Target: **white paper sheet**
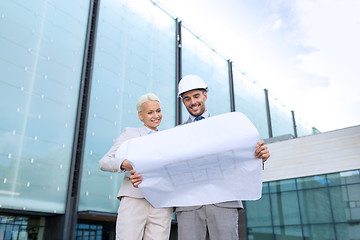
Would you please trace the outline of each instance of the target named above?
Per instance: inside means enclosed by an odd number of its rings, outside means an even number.
[[[209,204],[238,200],[256,200],[261,197],[262,185],[262,160],[254,158],[255,146],[259,139],[259,134],[255,127],[243,113],[233,112],[212,117],[196,122],[179,126],[153,134],[128,140],[122,144],[117,152],[116,156],[130,161],[136,171],[142,174],[143,180],[139,187],[144,197],[155,207],[190,206]]]

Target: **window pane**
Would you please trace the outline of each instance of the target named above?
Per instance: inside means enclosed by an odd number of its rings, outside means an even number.
[[[325,175],[317,175],[319,176],[314,176],[299,178],[295,181],[297,181],[297,187],[299,190],[304,189],[318,188],[327,186],[327,180]]]
[[[347,197],[349,201],[348,203],[349,205],[349,215],[348,219],[350,219],[350,221],[359,221],[360,219],[360,193],[359,188],[360,190],[360,184],[353,184],[347,186]]]
[[[303,240],[302,235],[302,231],[300,226],[286,226],[282,227],[275,227],[274,229],[275,235],[275,239],[278,240]]]
[[[333,173],[331,174],[327,174],[326,177],[327,177],[329,186],[335,186],[345,184],[345,182],[343,178],[341,178],[340,173]]]
[[[283,225],[287,225],[300,224],[300,217],[298,201],[296,192],[282,192],[284,193],[271,194],[271,205],[273,221],[274,225],[283,226]]]
[[[8,240],[9,239],[16,239],[20,240],[25,239],[34,239],[34,237],[39,236],[44,232],[45,217],[37,217],[33,216],[27,217],[22,217],[7,215],[0,215],[0,239]]]
[[[340,222],[347,221],[347,217],[349,212],[349,207],[348,200],[346,194],[347,189],[346,185],[341,187],[333,187],[329,188],[331,201],[332,210],[334,214],[334,221],[336,222]]]
[[[269,195],[264,193],[260,200],[254,201],[246,201],[245,203],[246,205],[245,210],[246,208],[245,214],[246,212],[246,222],[248,227],[265,226],[271,226],[271,217],[270,208]]]
[[[269,189],[268,185],[269,187],[269,182],[263,182],[262,185],[262,194],[264,194],[269,193]]]
[[[299,197],[301,213],[302,222],[305,224],[320,223],[327,223],[332,222],[330,203],[329,201],[327,189],[325,188],[318,188],[320,189],[308,190],[304,190],[299,192]]]
[[[259,132],[261,139],[265,139],[269,137],[267,119],[265,103],[265,99],[264,90],[250,79],[247,75],[243,74],[239,69],[233,66],[233,75],[234,89],[235,105],[236,111],[244,113],[250,120],[255,126]]]
[[[274,236],[271,227],[268,227],[264,228],[249,228],[248,231],[248,239],[251,240],[274,240]]]
[[[329,189],[331,198],[332,209],[334,213],[334,218],[336,222],[352,222],[360,220],[360,194],[359,190],[360,188],[360,184],[353,184],[355,185],[350,185],[338,187],[333,187]]]
[[[347,224],[337,224],[335,225],[336,231],[337,239],[346,240],[360,240],[360,223],[351,223]]]
[[[191,74],[200,76],[206,83],[209,89],[208,96],[206,103],[206,107],[212,116],[224,113],[230,112],[230,104],[229,83],[227,61],[187,29],[183,27],[182,30],[182,77]],[[189,114],[184,106],[182,106],[182,122],[185,122],[188,118]]]
[[[274,137],[284,135],[290,134],[294,136],[294,132],[292,119],[291,110],[288,109],[282,104],[275,99],[269,94],[269,100],[270,110],[272,129],[273,135]]]
[[[285,179],[287,180],[282,180],[270,182],[269,184],[270,188],[270,192],[279,192],[288,191],[292,191],[296,190],[296,188],[295,179]]]
[[[360,170],[356,170],[352,171],[342,172],[340,174],[341,177],[345,182],[347,184],[360,183]]]
[[[98,163],[102,156],[108,151],[125,127],[139,127],[144,124],[138,119],[136,108],[137,99],[145,93],[152,92],[160,97],[163,115],[160,131],[175,126],[175,20],[147,0],[117,1],[105,0],[100,2],[100,8],[97,34],[92,86],[91,91],[89,115],[85,150],[79,210],[95,210],[109,212],[117,212],[119,202],[116,197],[122,182],[123,174],[104,172],[100,171]]]
[[[360,175],[359,170],[354,170],[352,171],[341,172],[339,173],[328,174],[327,177],[329,181],[329,185],[332,186],[347,184],[358,183],[360,183]]]
[[[1,191],[0,195],[2,208],[31,210],[49,212],[64,213],[68,184],[68,175],[70,166],[82,65],[88,13],[88,2],[77,0],[56,1],[56,0],[41,1],[1,0],[0,7],[2,16],[0,23],[0,113],[0,140],[1,144],[0,157],[0,187]]]
[[[317,225],[313,225],[305,226],[303,227],[304,231],[304,235],[305,239],[310,240],[331,240],[335,239],[334,226],[329,224],[321,224]],[[341,239],[339,238],[338,238],[336,239]]]
[[[304,121],[301,118],[297,117],[296,112],[295,114],[295,118],[297,133],[298,137],[305,136],[313,134],[313,131],[311,126],[310,126]]]

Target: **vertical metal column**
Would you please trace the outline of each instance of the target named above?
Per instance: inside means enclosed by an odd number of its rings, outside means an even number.
[[[246,240],[248,239],[247,235],[248,235],[246,224],[247,226],[246,220],[246,216],[245,203],[243,200],[243,204],[244,208],[238,211],[238,228],[239,240]],[[235,103],[234,86],[233,75],[232,66],[232,62],[229,58],[227,61],[228,65],[228,70],[229,86],[230,102],[231,112],[235,112]]]
[[[229,81],[230,100],[231,112],[235,112],[235,103],[234,88],[233,75],[232,66],[232,62],[231,60],[227,60],[228,64]]]
[[[266,108],[267,118],[268,128],[269,138],[272,138],[273,137],[272,130],[271,118],[269,102],[268,94],[268,90],[266,89],[264,89],[265,96],[265,100]]]
[[[269,197],[269,201],[270,211],[271,221],[272,235],[273,239],[276,239],[275,231],[274,226],[274,220],[273,211],[274,213],[273,207],[274,203],[272,203],[271,196],[271,194],[270,183],[266,183],[267,185],[268,193]]]
[[[75,239],[78,211],[78,207],[80,187],[80,183],[82,174],[83,158],[88,114],[93,65],[94,60],[95,42],[97,25],[97,21],[99,10],[100,0],[91,0],[89,10],[88,23],[86,36],[84,52],[82,71],[77,111],[75,130],[72,153],[67,196],[66,201],[66,206],[64,218],[64,227],[62,235],[63,240]]]
[[[176,19],[176,80],[175,85],[176,83],[175,91],[176,89],[175,95],[176,109],[175,107],[176,115],[176,120],[175,125],[177,125],[181,124],[182,118],[181,108],[182,104],[181,99],[177,97],[178,91],[178,84],[182,77],[182,46],[181,27],[181,22],[177,17]]]
[[[330,205],[331,206],[333,206],[334,203],[335,205],[337,204],[332,202],[332,200],[330,191],[330,187],[329,184],[330,180],[328,179],[327,175],[325,175],[326,181],[326,188],[329,201]],[[332,220],[332,225],[335,226],[335,216],[333,216],[337,213],[334,213],[334,209],[333,207],[330,207],[330,211]],[[334,233],[335,239],[333,240],[337,240],[338,239],[337,232],[334,226],[332,229],[333,231],[333,235]],[[351,217],[350,215],[350,219],[352,219]],[[351,215],[351,210],[350,213]],[[347,187],[346,189],[348,189]]]
[[[297,135],[297,128],[296,124],[295,115],[293,110],[291,110],[292,118],[293,126],[294,134],[295,138],[299,137]]]
[[[295,179],[295,183],[297,199],[298,209],[300,221],[302,237],[301,239],[305,240],[306,239],[304,233],[304,224],[302,214],[303,216],[300,206],[301,206],[300,202],[301,202],[300,198],[299,193],[298,181],[296,177]]]

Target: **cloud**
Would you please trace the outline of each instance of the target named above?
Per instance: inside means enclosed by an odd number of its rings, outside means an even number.
[[[185,17],[184,19],[188,25],[200,31],[202,36],[218,50],[233,61],[235,65],[247,72],[258,82],[289,108],[293,109],[306,122],[324,131],[356,124],[360,124],[360,111],[354,111],[360,102],[360,73],[359,69],[360,61],[360,0],[317,0],[309,1],[297,0],[293,1],[273,0],[262,2],[227,0],[223,1],[189,0],[180,1],[172,0],[164,0],[164,2],[173,2],[179,5],[170,8],[177,11],[180,18]],[[341,113],[333,117],[334,111]],[[206,3],[207,9],[202,8]]]
[[[281,19],[277,19],[273,25],[272,28],[273,31],[276,31],[280,28],[282,24],[282,20]]]

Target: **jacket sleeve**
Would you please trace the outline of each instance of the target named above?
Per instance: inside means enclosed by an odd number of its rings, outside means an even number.
[[[115,172],[122,172],[120,168],[120,167],[122,163],[125,159],[120,159],[115,157],[116,152],[122,143],[129,139],[126,127],[114,144],[106,154],[101,158],[99,162],[99,166],[102,171]]]

